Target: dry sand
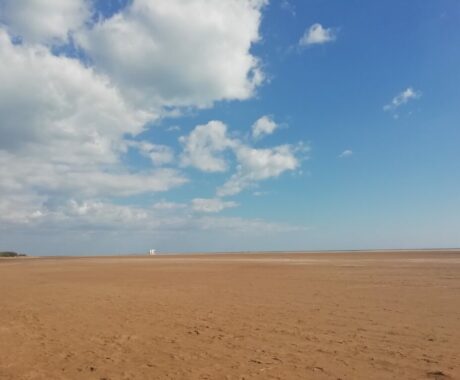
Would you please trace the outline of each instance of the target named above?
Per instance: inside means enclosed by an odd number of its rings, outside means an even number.
[[[195,256],[191,257],[0,259],[0,379],[336,379],[460,379],[460,252],[401,252],[397,253],[371,253]]]

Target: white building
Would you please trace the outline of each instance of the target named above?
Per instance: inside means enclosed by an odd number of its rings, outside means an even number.
[[[156,250],[154,249],[150,249],[149,254],[149,255],[154,256],[152,255],[156,255]]]

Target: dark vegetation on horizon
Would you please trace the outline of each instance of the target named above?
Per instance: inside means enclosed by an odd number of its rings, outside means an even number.
[[[22,257],[26,256],[25,254],[21,254],[16,252],[8,251],[2,251],[4,252],[0,252],[0,257]]]

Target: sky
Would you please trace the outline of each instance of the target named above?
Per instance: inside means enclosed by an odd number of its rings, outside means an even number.
[[[0,0],[0,250],[12,250],[35,255],[78,255],[147,253],[152,247],[161,252],[423,248],[460,247],[460,3],[456,0],[423,1],[239,0]]]

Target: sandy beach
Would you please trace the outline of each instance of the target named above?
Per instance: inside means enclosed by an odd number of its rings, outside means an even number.
[[[0,379],[95,379],[99,380],[134,379],[460,379],[460,252],[409,252],[201,255],[187,256],[0,259]]]

